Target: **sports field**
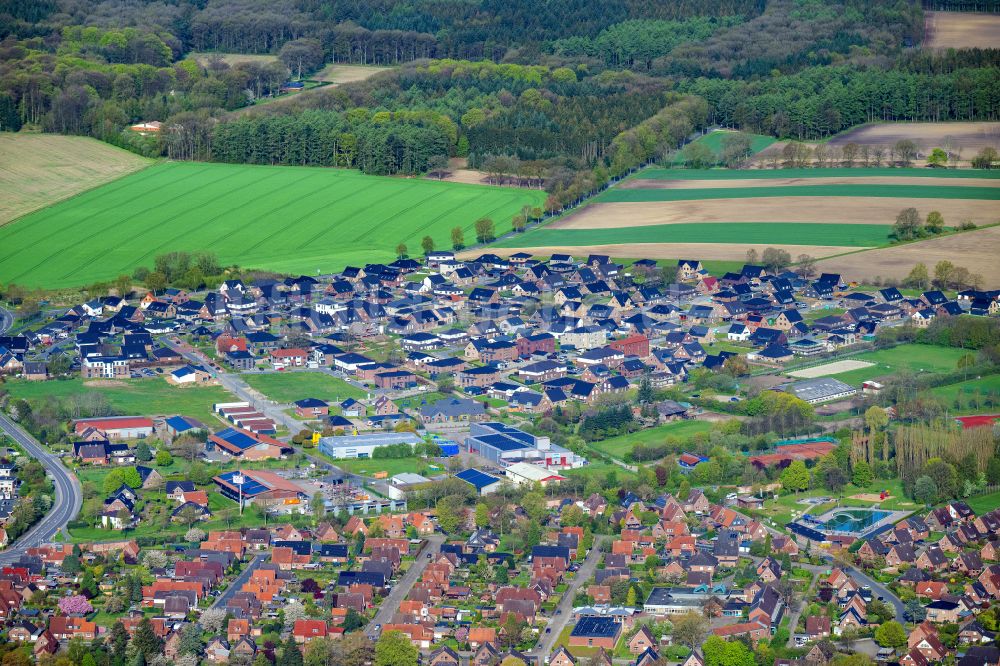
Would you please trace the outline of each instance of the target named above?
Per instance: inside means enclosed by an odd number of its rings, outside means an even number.
[[[152,162],[133,153],[87,137],[0,132],[0,226],[16,218],[149,166]]]
[[[968,220],[979,226],[1000,222],[1000,175],[985,171],[903,168],[858,169],[673,169],[649,168],[597,196],[591,203],[542,227],[497,244],[500,248],[538,253],[572,252],[574,247],[621,257],[665,258],[690,256],[701,259],[738,260],[751,248],[760,252],[770,246],[788,251],[794,258],[804,254],[821,259],[889,245],[892,225],[901,210],[913,206],[923,218],[933,211],[944,212],[946,228]],[[862,272],[843,271],[848,277],[870,277],[862,268]]]
[[[868,361],[848,360],[837,361],[821,365],[788,372],[790,376],[798,378],[807,379],[841,374],[852,371],[864,369],[872,366],[874,364]]]
[[[420,251],[420,239],[429,234],[439,247],[450,247],[450,230],[457,226],[464,228],[467,242],[474,242],[474,222],[485,215],[495,220],[498,234],[510,229],[510,220],[524,205],[541,206],[546,195],[543,191],[468,185],[419,179],[378,177],[338,169],[171,162],[156,165],[32,214],[0,229],[0,281],[43,287],[75,286],[110,279],[141,265],[150,266],[155,256],[168,251],[214,251],[222,263],[280,271],[309,273],[337,271],[347,265],[394,260],[396,245],[406,242],[412,254]]]
[[[852,359],[870,364],[863,367],[834,374],[826,375],[855,386],[865,381],[892,374],[904,370],[916,373],[942,373],[957,370],[957,361],[969,351],[956,348],[917,344],[905,344],[896,347],[859,354]]]

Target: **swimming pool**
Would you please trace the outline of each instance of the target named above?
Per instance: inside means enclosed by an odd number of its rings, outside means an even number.
[[[890,516],[892,512],[875,509],[836,509],[830,512],[830,517],[822,521],[824,528],[831,531],[860,533],[865,531],[882,520]]]

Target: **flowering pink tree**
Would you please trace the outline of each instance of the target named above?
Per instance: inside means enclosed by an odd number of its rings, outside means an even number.
[[[81,595],[73,595],[75,596],[63,597],[58,602],[58,606],[64,615],[72,616],[73,615],[86,615],[94,611],[93,607],[85,597]]]

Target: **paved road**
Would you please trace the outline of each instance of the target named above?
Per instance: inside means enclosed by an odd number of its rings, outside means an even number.
[[[265,554],[257,554],[251,561],[242,571],[240,574],[230,585],[217,599],[210,608],[225,608],[229,601],[249,580],[254,571],[267,561],[269,555]]]
[[[424,570],[433,559],[426,557],[428,553],[435,555],[439,553],[441,546],[447,538],[443,535],[437,533],[427,538],[427,543],[417,555],[416,561],[409,567],[401,579],[397,582],[388,596],[383,599],[375,616],[366,628],[365,634],[378,638],[374,627],[379,624],[379,629],[387,624],[391,623],[394,615],[400,605],[406,598],[413,586],[420,578]]]
[[[542,630],[541,639],[534,649],[527,655],[542,657],[550,655],[556,641],[570,619],[573,607],[573,601],[580,587],[593,576],[601,557],[600,544],[609,537],[596,535],[593,546],[560,600],[555,612],[551,615],[545,629]]]
[[[895,594],[882,584],[872,578],[862,571],[854,567],[844,567],[844,571],[865,585],[867,585],[872,589],[876,596],[881,596],[885,602],[891,604],[894,608],[896,612],[896,620],[903,624],[905,623],[904,616],[904,612],[905,608],[903,603]]]
[[[12,313],[0,306],[0,335],[4,334],[13,324],[14,319]]]
[[[0,414],[0,428],[26,450],[29,455],[40,461],[54,482],[55,494],[53,505],[49,512],[27,532],[0,554],[0,565],[15,561],[29,548],[38,546],[49,541],[79,514],[82,504],[82,491],[78,479],[62,463],[60,459],[43,448],[40,443],[5,415]]]

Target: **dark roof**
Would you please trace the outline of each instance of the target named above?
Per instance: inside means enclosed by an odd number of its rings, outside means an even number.
[[[581,618],[574,627],[570,635],[572,636],[587,637],[612,638],[617,636],[621,626],[613,617],[586,616]]]

